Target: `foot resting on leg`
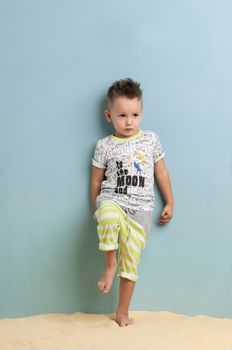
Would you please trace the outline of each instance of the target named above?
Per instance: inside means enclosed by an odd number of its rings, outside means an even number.
[[[113,280],[115,274],[117,269],[117,266],[113,266],[105,269],[101,278],[98,282],[98,288],[102,290],[103,293],[108,293],[110,290]]]

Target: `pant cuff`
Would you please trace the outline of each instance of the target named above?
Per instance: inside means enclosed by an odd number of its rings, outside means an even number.
[[[118,244],[114,245],[116,244],[109,244],[99,243],[99,250],[104,251],[108,251],[118,249]]]
[[[136,276],[136,275],[125,272],[121,271],[123,272],[119,272],[117,275],[117,277],[121,277],[126,278],[134,282],[136,282],[138,280],[138,276]]]

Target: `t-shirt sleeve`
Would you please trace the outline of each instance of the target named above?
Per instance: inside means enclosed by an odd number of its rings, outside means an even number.
[[[158,162],[161,159],[165,157],[165,153],[164,151],[158,135],[159,134],[154,133],[153,136],[154,137],[153,142],[153,159],[154,163]]]
[[[106,147],[102,141],[100,140],[98,141],[97,141],[95,149],[93,158],[92,159],[92,165],[99,168],[105,169],[107,164],[107,152]]]

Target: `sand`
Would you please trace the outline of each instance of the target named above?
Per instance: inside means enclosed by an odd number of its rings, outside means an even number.
[[[232,350],[232,319],[210,317],[202,315],[198,315],[193,317],[165,311],[158,312],[148,311],[130,311],[129,315],[135,323],[125,327],[119,327],[114,320],[115,314],[89,314],[80,312],[76,312],[71,314],[44,314],[26,317],[16,318],[8,318],[0,319],[0,350],[98,350],[125,350],[123,349],[143,350]]]

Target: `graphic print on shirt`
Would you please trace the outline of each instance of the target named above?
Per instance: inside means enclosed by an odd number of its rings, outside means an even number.
[[[143,152],[139,151],[134,154],[134,155],[136,159],[135,160],[137,161],[134,161],[134,167],[137,173],[141,174],[142,170],[141,172],[141,165],[143,166],[146,162],[145,158],[145,154]]]
[[[116,161],[117,169],[117,183],[115,189],[115,193],[126,194],[127,194],[128,186],[131,186],[144,187],[145,183],[145,177],[141,175],[143,174],[142,168],[146,162],[145,155],[143,152],[135,152],[131,160],[130,158],[128,163],[132,162],[131,163],[131,168],[130,170],[134,169],[136,173],[136,175],[129,174],[129,170],[124,168],[123,163],[123,161]]]

